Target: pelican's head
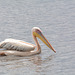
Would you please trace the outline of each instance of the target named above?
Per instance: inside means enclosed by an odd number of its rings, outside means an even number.
[[[49,42],[48,41],[44,36],[42,33],[41,29],[37,27],[33,27],[32,30],[32,32],[34,36],[39,38],[41,40],[52,50],[56,53],[56,52]]]

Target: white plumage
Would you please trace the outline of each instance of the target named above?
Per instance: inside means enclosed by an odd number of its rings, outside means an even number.
[[[11,50],[24,51],[30,51],[35,49],[35,47],[33,45],[20,40],[12,39],[6,39],[0,43],[0,48],[5,48],[3,49]]]

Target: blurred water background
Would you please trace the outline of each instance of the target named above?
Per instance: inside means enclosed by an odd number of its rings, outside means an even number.
[[[55,49],[58,52],[56,53],[53,52],[46,46],[38,39],[40,43],[42,50],[41,54],[28,57],[22,57],[10,56],[0,57],[0,75],[75,75],[75,0],[0,0],[0,41],[2,41],[7,38],[11,38],[23,40],[31,43],[35,44],[32,37],[31,30],[34,27],[39,27],[42,31],[45,36]]]

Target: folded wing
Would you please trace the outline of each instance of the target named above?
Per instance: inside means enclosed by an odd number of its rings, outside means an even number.
[[[35,49],[35,46],[32,44],[25,42],[24,42],[20,40],[11,39],[7,39],[3,41],[0,43],[0,48],[5,48],[3,49],[11,50],[24,51],[31,51]]]

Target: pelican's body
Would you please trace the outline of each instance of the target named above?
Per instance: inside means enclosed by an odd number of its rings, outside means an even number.
[[[32,30],[32,32],[33,38],[36,44],[36,46],[32,44],[19,40],[13,39],[7,39],[1,42],[0,44],[0,48],[5,49],[1,51],[0,50],[0,55],[14,55],[23,56],[27,56],[37,54],[41,52],[41,48],[38,42],[36,37],[40,38],[45,44],[55,52],[56,52],[51,45],[43,35],[41,31],[38,27],[34,27]],[[37,48],[36,52],[35,49],[34,51],[35,47],[37,47]]]

